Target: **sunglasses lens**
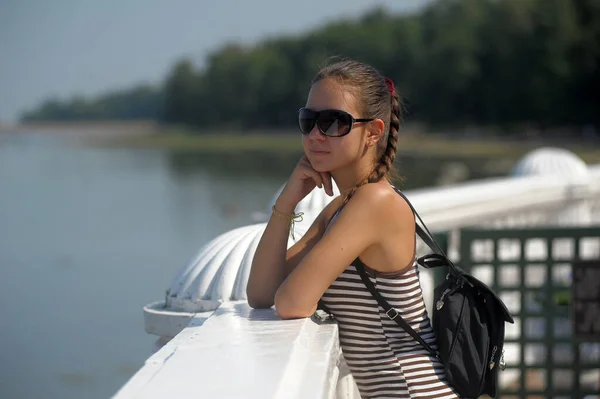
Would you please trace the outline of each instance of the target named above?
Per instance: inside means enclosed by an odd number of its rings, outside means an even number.
[[[313,111],[304,108],[299,111],[299,124],[300,130],[302,134],[307,135],[310,133],[314,126],[316,121],[316,113]]]
[[[321,133],[327,136],[334,137],[342,136],[346,134],[350,131],[352,120],[351,115],[343,111],[335,110],[326,110],[317,112],[306,108],[301,108],[299,111],[299,126],[302,134],[307,135],[312,131],[316,123]]]
[[[351,116],[347,113],[335,110],[330,111],[322,111],[318,118],[317,123],[320,129],[325,135],[335,137],[344,135],[348,133],[350,129],[351,121]]]

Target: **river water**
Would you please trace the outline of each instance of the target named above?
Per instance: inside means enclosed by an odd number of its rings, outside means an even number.
[[[288,176],[296,160],[269,165],[269,158],[254,159],[242,154],[233,162],[220,156],[177,155],[161,150],[108,149],[74,146],[61,135],[24,134],[0,136],[0,306],[0,398],[106,398],[115,393],[149,356],[156,338],[145,333],[143,327],[142,306],[161,299],[173,276],[203,244],[223,232],[256,222],[254,212],[267,210],[269,201]],[[418,158],[406,158],[405,168],[410,177],[408,188],[426,186],[454,179],[476,178],[483,173],[478,165]]]

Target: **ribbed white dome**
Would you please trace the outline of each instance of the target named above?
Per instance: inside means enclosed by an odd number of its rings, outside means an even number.
[[[512,176],[549,175],[567,175],[579,179],[586,179],[588,176],[588,168],[585,162],[568,150],[557,148],[545,147],[533,151],[529,153],[520,160],[511,172]]]
[[[166,304],[168,308],[194,312],[203,311],[213,309],[222,301],[246,299],[246,286],[254,253],[266,226],[266,222],[234,229],[217,237],[202,247],[195,257],[176,275],[167,293]],[[297,241],[305,232],[304,225],[295,225],[295,237]],[[296,242],[289,237],[288,242],[288,248]]]
[[[166,307],[173,311],[197,312],[215,309],[221,301],[246,299],[246,286],[254,253],[267,223],[260,223],[235,229],[217,237],[202,247],[189,263],[178,272],[172,282],[166,296]],[[296,212],[304,212],[303,221],[295,224],[294,229],[295,240],[288,238],[288,248],[303,236],[319,213],[334,198],[327,195],[323,189],[316,188],[297,205]],[[334,193],[339,194],[339,190],[334,185]],[[273,204],[279,194],[276,194],[271,202]]]
[[[267,223],[259,223],[252,225],[238,228],[225,233],[215,238],[203,246],[199,251],[176,275],[167,291],[164,302],[153,302],[144,307],[145,326],[147,332],[166,337],[173,337],[186,326],[193,315],[202,312],[210,312],[216,309],[221,302],[233,300],[246,300],[246,286],[254,254]],[[304,212],[303,221],[295,224],[294,229],[295,240],[288,238],[288,249],[304,235],[318,214],[334,198],[326,195],[323,189],[316,188],[297,205],[296,212]],[[334,193],[339,194],[339,190],[334,185]],[[271,201],[272,205],[278,194]],[[271,209],[270,205],[268,209],[270,215]]]
[[[176,275],[166,293],[165,300],[147,304],[144,308],[145,330],[150,333],[169,338],[179,333],[188,323],[194,315],[203,314],[208,317],[223,301],[246,300],[246,287],[254,253],[266,226],[264,222],[235,229],[218,236],[203,246],[198,252]],[[334,198],[327,195],[323,189],[316,188],[296,206],[296,212],[304,212],[303,220],[294,225],[294,238],[288,237],[288,248],[303,236],[323,208]],[[260,215],[260,221],[268,218],[271,212],[271,208],[284,186],[282,186],[273,198],[266,214]],[[334,185],[334,194],[339,195],[339,189]]]

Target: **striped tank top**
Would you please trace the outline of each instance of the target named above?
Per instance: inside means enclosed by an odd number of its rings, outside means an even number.
[[[420,283],[416,260],[405,270],[394,272],[377,272],[364,264],[357,258],[330,286],[322,296],[322,300],[337,321],[339,328],[339,337],[344,357],[363,399],[390,398],[414,398],[447,399],[459,398],[446,381],[444,368],[438,360],[432,356],[394,321],[389,318],[365,286],[353,264],[362,264],[376,288],[404,319],[432,348],[437,349],[435,336],[426,310]]]

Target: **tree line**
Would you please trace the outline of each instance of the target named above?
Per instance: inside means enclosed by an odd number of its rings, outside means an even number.
[[[24,121],[70,121],[93,120],[120,120],[157,119],[163,113],[164,105],[164,90],[161,86],[140,85],[135,87],[108,93],[93,99],[87,99],[81,96],[76,96],[71,99],[64,101],[52,98],[45,101],[35,109],[24,113],[21,118]]]
[[[51,101],[24,115],[25,120],[54,119],[119,119],[146,118],[203,128],[222,127],[237,129],[293,126],[296,122],[296,110],[305,103],[312,77],[330,56],[343,55],[369,63],[394,80],[404,98],[409,119],[436,125],[463,125],[468,124],[509,126],[522,123],[534,123],[541,127],[598,125],[600,118],[600,76],[598,69],[600,58],[600,0],[439,0],[412,14],[393,14],[382,8],[376,8],[357,18],[339,20],[300,35],[270,38],[251,46],[229,43],[209,54],[203,68],[186,59],[177,62],[159,88],[141,87],[90,100],[76,99],[65,102]]]

